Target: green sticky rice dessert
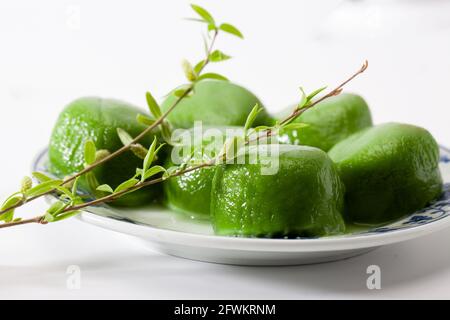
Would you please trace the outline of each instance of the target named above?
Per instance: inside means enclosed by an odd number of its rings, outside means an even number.
[[[372,125],[371,113],[367,104],[362,97],[354,94],[344,94],[330,98],[320,103],[297,118],[295,122],[308,124],[310,126],[299,129],[288,129],[281,132],[279,139],[280,143],[302,145],[312,146],[327,151],[337,143],[355,133]],[[285,115],[293,110],[286,110],[277,116],[278,119],[283,119]]]
[[[117,128],[122,128],[135,137],[144,130],[145,126],[139,124],[136,120],[137,114],[143,111],[127,103],[115,100],[92,97],[78,99],[72,102],[61,112],[52,132],[49,147],[49,169],[51,173],[62,178],[78,172],[84,168],[84,145],[87,140],[91,140],[95,143],[98,150],[103,149],[113,152],[123,146],[117,134]],[[95,175],[100,184],[109,184],[114,188],[134,175],[137,167],[142,167],[142,160],[136,157],[130,150],[95,169]],[[126,206],[141,205],[155,200],[160,192],[160,186],[154,186],[134,192],[117,200],[112,204]],[[150,134],[140,141],[145,146],[149,146],[154,138]],[[80,184],[82,188],[89,189],[85,180],[81,179]]]
[[[211,213],[214,229],[217,235],[232,236],[277,238],[290,237],[316,237],[333,235],[345,232],[345,225],[341,213],[343,202],[344,189],[334,164],[324,151],[307,146],[279,145],[251,147],[246,155],[249,159],[258,154],[258,161],[246,162],[248,164],[231,164],[218,166],[214,177],[211,204]],[[278,158],[275,151],[271,154],[267,152],[268,148],[278,148]],[[270,168],[277,170],[266,170]]]
[[[193,128],[195,121],[201,121],[204,126],[208,125],[213,126],[244,126],[248,115],[254,106],[258,104],[263,107],[262,103],[253,93],[242,87],[227,81],[209,80],[205,80],[196,84],[194,93],[189,97],[181,101],[177,107],[168,117],[171,123],[178,128]],[[254,124],[256,126],[273,122],[265,110],[259,115]],[[172,93],[166,99],[160,107],[165,111],[171,107],[178,98]]]
[[[350,222],[362,224],[378,224],[394,220],[423,208],[431,201],[439,197],[442,191],[442,180],[438,165],[439,161],[439,149],[437,143],[429,132],[424,129],[412,125],[393,123],[389,123],[367,129],[352,136],[341,142],[329,151],[329,155],[336,164],[342,180],[346,186],[345,207],[345,218]]]
[[[215,172],[215,167],[208,167],[166,180],[163,184],[166,205],[173,210],[185,213],[195,218],[206,219],[210,217],[210,205],[212,182]],[[215,157],[220,151],[227,138],[243,135],[243,128],[239,127],[204,127],[200,141],[190,143],[191,148],[182,155],[176,155],[178,164],[182,163],[188,158],[197,161],[206,161]],[[175,165],[171,156],[166,161],[165,167],[169,168]],[[187,132],[190,136],[194,130],[188,130]],[[172,153],[176,154],[177,150],[174,148]],[[194,151],[191,155],[191,150]]]

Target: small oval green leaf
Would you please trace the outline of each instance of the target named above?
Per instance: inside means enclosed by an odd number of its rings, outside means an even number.
[[[90,190],[95,191],[96,189],[99,185],[99,183],[94,173],[92,171],[85,174],[85,179]]]
[[[150,178],[151,177],[156,175],[162,172],[166,172],[166,169],[164,167],[160,166],[154,166],[147,170],[144,175],[144,181]]]
[[[145,172],[151,165],[154,159],[157,141],[156,137],[155,137],[148,151],[143,163],[143,171]]]
[[[196,74],[200,74],[200,73],[202,70],[205,64],[205,60],[201,60],[201,61],[197,63],[194,67],[194,72],[195,70]]]
[[[135,178],[140,177],[142,176],[143,172],[144,171],[140,168],[136,168],[136,171]]]
[[[223,31],[236,36],[242,39],[244,38],[243,34],[241,33],[239,29],[238,29],[234,26],[228,23],[224,23],[219,26],[219,29]]]
[[[112,187],[106,184],[104,184],[96,188],[97,191],[100,191],[109,193],[113,193],[115,191],[111,188]]]
[[[61,201],[56,201],[58,202],[53,203],[47,211],[50,215],[54,216],[61,212],[63,209],[69,205]]]
[[[85,162],[87,165],[91,165],[95,162],[96,148],[95,143],[91,140],[89,140],[85,142],[84,155]]]
[[[308,102],[312,100],[314,98],[319,94],[325,90],[327,89],[326,85],[325,87],[320,88],[314,91],[310,94],[309,94],[307,98]]]
[[[30,189],[32,188],[33,183],[31,178],[27,176],[26,176],[22,179],[21,186],[21,192],[24,193]]]
[[[310,126],[309,124],[303,123],[291,123],[287,125],[282,127],[283,130],[299,130]]]
[[[78,184],[79,182],[80,176],[76,178],[73,183],[72,188],[72,195],[75,196],[77,195]]]
[[[154,124],[155,123],[155,119],[149,117],[141,114],[138,114],[136,118],[137,122],[147,126],[150,126]]]
[[[231,59],[231,56],[227,55],[221,51],[219,50],[214,50],[209,56],[209,60],[212,62],[218,62],[225,61]]]
[[[180,86],[173,91],[173,94],[178,98],[180,98],[186,96],[187,91],[191,89],[191,86],[185,84]]]
[[[133,187],[134,186],[140,181],[138,180],[134,178],[133,178],[124,182],[117,187],[114,191],[114,193],[118,193],[126,190]]]
[[[32,176],[41,183],[53,180],[53,179],[42,173],[38,172],[34,172],[33,171]]]
[[[15,196],[8,198],[3,204],[1,208],[2,211],[12,207],[18,204],[22,201],[22,197],[18,196]],[[14,219],[14,215],[15,209],[12,209],[7,211],[0,215],[0,221],[5,221],[6,223],[10,222]]]
[[[215,24],[215,21],[211,14],[205,9],[197,5],[193,4],[191,4],[191,8],[206,22],[210,24]]]
[[[123,145],[128,145],[132,144],[134,139],[133,138],[128,132],[121,128],[117,128],[117,133]]]
[[[26,196],[29,197],[35,197],[44,194],[53,190],[58,186],[61,185],[62,181],[60,180],[51,180],[42,183],[30,189],[26,192]]]
[[[185,76],[187,80],[192,82],[196,80],[197,78],[197,76],[190,62],[186,60],[183,60],[182,65]]]
[[[146,100],[151,114],[157,119],[158,119],[162,116],[162,112],[158,104],[150,92],[147,92],[146,95]]]
[[[66,195],[68,198],[72,198],[73,196],[72,192],[67,188],[62,186],[59,186],[59,185],[55,187],[55,189]]]
[[[75,211],[70,211],[59,215],[53,218],[53,221],[50,222],[55,222],[67,219],[79,214],[82,211],[77,210]]]
[[[49,222],[53,222],[55,218],[54,217],[53,215],[47,212],[46,214],[45,212],[44,221]]]
[[[247,131],[252,127],[255,120],[258,115],[262,110],[262,108],[257,104],[256,104],[251,111],[248,116],[244,127],[244,132],[246,136]]]
[[[301,95],[301,99],[298,105],[297,109],[301,109],[305,107],[308,101],[307,96],[303,88],[304,87],[300,87]]]

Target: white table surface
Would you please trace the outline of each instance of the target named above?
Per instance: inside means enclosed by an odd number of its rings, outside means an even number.
[[[144,249],[127,237],[73,220],[49,226],[28,226],[1,232],[0,298],[46,298],[69,299],[73,298],[92,299],[96,298],[133,299],[319,299],[336,298],[340,299],[391,298],[450,298],[450,254],[447,246],[450,240],[450,231],[446,230],[420,239],[379,249],[366,255],[340,262],[309,266],[265,268],[226,266],[191,261],[159,254]],[[367,266],[376,264],[381,268],[381,290],[371,291],[366,288]],[[72,264],[81,268],[81,288],[77,290],[67,290],[67,269]]]
[[[0,298],[61,298],[213,299],[386,298],[450,298],[450,229],[418,239],[382,248],[363,256],[340,262],[309,266],[274,268],[235,267],[194,262],[151,252],[125,236],[100,229],[74,219],[46,226],[30,225],[0,231]],[[134,1],[132,6],[129,2],[83,1],[21,1],[0,4],[0,35],[3,43],[0,55],[0,199],[15,191],[23,175],[29,174],[32,158],[47,143],[53,123],[62,107],[71,100],[83,95],[114,96],[144,106],[144,92],[149,89],[161,97],[182,80],[178,61],[185,57],[193,59],[202,53],[198,27],[178,19],[190,15],[186,1]],[[257,92],[273,112],[296,100],[298,84],[314,88],[324,83],[335,84],[368,57],[372,63],[367,75],[352,84],[350,90],[361,92],[371,105],[376,123],[399,120],[427,127],[441,143],[450,145],[449,107],[447,94],[450,81],[450,31],[440,24],[436,30],[414,29],[423,18],[393,25],[384,7],[369,10],[370,41],[351,32],[341,41],[335,33],[341,14],[329,15],[339,2],[331,0],[322,6],[302,1],[226,1],[199,1],[217,15],[241,27],[248,37],[243,43],[226,37],[219,46],[237,58],[218,69]],[[366,286],[368,265],[380,265],[382,290],[370,291]],[[81,267],[81,289],[68,290],[66,270],[71,264]],[[45,202],[38,202],[18,212],[27,216],[45,211]],[[79,29],[68,20],[74,11],[81,12]],[[386,26],[391,39],[388,46],[382,41]],[[433,13],[439,12],[443,1],[434,1]],[[439,17],[427,15],[431,29]],[[253,9],[257,2],[258,12]]]

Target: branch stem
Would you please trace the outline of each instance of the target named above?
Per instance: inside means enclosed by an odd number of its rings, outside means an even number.
[[[176,172],[169,177],[164,179],[163,178],[159,178],[139,183],[133,187],[127,189],[120,192],[116,193],[94,200],[77,205],[67,207],[60,213],[72,212],[103,203],[107,203],[119,198],[127,193],[152,185],[159,183],[171,178],[180,176],[206,167],[213,166],[215,162],[211,161],[186,169]],[[0,228],[6,228],[26,224],[35,223],[44,224],[48,224],[44,219],[44,215],[40,215],[33,218],[28,219],[19,221],[0,224]]]
[[[218,162],[214,159],[204,163],[182,170],[176,172],[165,178],[162,177],[148,181],[140,182],[134,186],[117,193],[114,193],[104,197],[77,205],[66,207],[61,213],[76,211],[88,207],[110,202],[130,192],[135,191],[144,187],[160,183],[168,179],[176,177],[207,167],[213,166]],[[365,71],[368,67],[368,63],[366,60],[362,67],[354,74],[330,92],[306,107],[301,109],[297,109],[289,116],[280,123],[285,124],[328,98],[339,95],[342,91],[343,87]],[[129,149],[131,145],[139,140],[158,125],[162,123],[167,116],[179,103],[183,99],[193,90],[193,83],[176,102],[151,126],[145,130],[138,136],[134,139],[132,143],[123,147],[108,157],[94,165],[96,165],[106,162],[108,158],[111,159],[114,155],[116,156]],[[30,219],[0,224],[0,228],[5,228],[25,224],[32,223],[47,224],[43,216],[38,216]],[[79,176],[93,169],[93,165],[76,174]],[[262,131],[267,137],[273,134],[272,129],[267,129]],[[216,30],[208,52],[210,53],[218,32]],[[75,176],[70,179],[65,181],[64,184],[75,179]],[[207,58],[203,67],[210,61]],[[11,211],[12,207],[5,211]],[[25,200],[21,205],[27,202]],[[36,199],[42,195],[35,197]],[[250,143],[248,140],[246,144]]]
[[[96,205],[113,201],[119,198],[127,193],[152,185],[160,183],[166,180],[171,178],[180,176],[206,167],[211,166],[215,163],[211,162],[207,162],[196,166],[194,166],[185,170],[179,171],[165,178],[159,178],[139,183],[132,187],[124,190],[120,192],[111,194],[107,196],[87,202],[74,206],[70,206],[63,210],[62,213],[74,211],[82,209],[88,207]]]
[[[75,206],[68,207],[62,212],[68,212],[82,209],[91,206],[112,201],[125,194],[142,188],[147,186],[157,184],[167,179],[159,178],[157,179],[141,182],[130,188],[114,194]],[[329,98],[340,94],[345,86],[368,68],[368,63],[366,60],[362,67],[350,77],[330,92],[312,103],[307,107],[299,110],[295,110],[292,114],[282,121],[281,124],[285,123],[297,117],[304,112],[312,108],[321,102]],[[217,159],[213,159],[199,165],[177,172],[169,177],[170,178],[177,177],[196,170],[215,165]],[[273,133],[271,129],[267,129],[264,136],[269,137]],[[250,143],[250,141],[246,141],[246,145]],[[212,44],[215,38],[214,36]],[[216,31],[215,36],[217,35]]]
[[[97,167],[122,154],[127,151],[149,133],[164,122],[167,117],[179,104],[186,97],[193,91],[195,83],[191,83],[181,96],[180,95],[170,108],[158,119],[154,123],[148,127],[137,136],[128,144],[124,146],[97,162],[87,167],[63,181],[60,186],[62,186],[73,181],[77,178],[91,171]],[[12,206],[0,211],[0,216],[9,211],[20,207],[43,196],[49,195],[57,190],[54,189],[47,192],[31,198],[23,200]],[[214,47],[219,31],[215,30],[210,44],[207,51],[207,56],[203,64],[198,73],[200,74],[210,62],[210,55]]]
[[[368,66],[368,61],[366,60],[363,64],[361,68],[355,73],[353,75],[343,82],[337,87],[319,99],[315,101],[306,107],[304,108],[295,110],[294,112],[280,123],[282,125],[296,118],[308,110],[314,107],[318,104],[331,97],[336,96],[342,93],[343,88],[350,82],[356,78],[359,75],[363,73],[367,70]]]
[[[34,223],[43,224],[47,224],[47,222],[43,220],[44,218],[44,216],[38,216],[33,218],[12,222],[1,224],[0,225],[0,229],[10,227],[27,224]]]

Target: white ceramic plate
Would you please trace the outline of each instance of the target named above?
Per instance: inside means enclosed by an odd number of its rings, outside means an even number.
[[[215,236],[209,221],[195,220],[165,208],[157,208],[153,207],[134,209],[117,209],[106,206],[90,208],[79,216],[82,221],[96,225],[100,227],[133,236],[145,245],[161,252],[180,257],[208,262],[241,265],[294,265],[327,262],[348,258],[368,252],[382,246],[415,238],[437,231],[450,226],[450,150],[441,147],[441,155],[440,166],[445,184],[443,197],[428,207],[406,218],[386,226],[363,230],[340,236],[314,239],[259,239],[235,238]],[[33,166],[33,170],[46,172],[47,154],[45,150],[37,158]]]

